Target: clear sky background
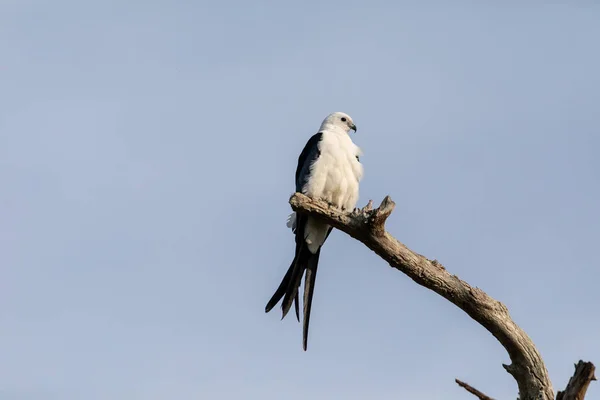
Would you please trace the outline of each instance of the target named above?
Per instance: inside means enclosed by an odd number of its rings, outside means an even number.
[[[329,112],[349,112],[360,130],[352,138],[364,150],[360,205],[391,195],[398,205],[387,224],[389,231],[415,251],[440,261],[452,272],[507,304],[514,318],[534,340],[546,362],[556,390],[565,386],[579,358],[600,363],[600,275],[597,252],[600,241],[600,54],[600,6],[584,0],[543,5],[539,2],[453,2],[332,1],[324,2],[254,1],[250,2],[3,0],[0,4],[0,392],[1,400],[332,399],[467,399],[472,397],[453,382],[457,376],[496,398],[516,398],[517,384],[500,366],[510,358],[490,334],[453,305],[394,270],[360,243],[334,231],[322,254],[313,307],[308,353],[301,350],[301,327],[292,317],[280,322],[279,308],[267,315],[263,309],[293,257],[293,236],[285,225],[298,153]],[[592,384],[588,398],[600,399],[600,383]]]

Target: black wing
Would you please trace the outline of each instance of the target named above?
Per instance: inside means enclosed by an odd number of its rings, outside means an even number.
[[[295,177],[296,187],[296,192],[302,192],[302,189],[310,177],[310,166],[316,161],[320,155],[319,144],[322,138],[322,132],[319,132],[310,138],[299,156]]]

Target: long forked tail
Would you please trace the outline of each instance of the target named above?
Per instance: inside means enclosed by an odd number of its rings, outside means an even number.
[[[297,319],[299,319],[298,301],[299,293],[299,288],[303,275],[305,275],[303,306],[303,350],[307,350],[308,330],[317,269],[320,252],[320,248],[315,255],[309,251],[307,245],[303,244],[275,293],[264,308],[267,313],[283,298],[282,305],[282,319],[287,315],[293,303],[295,303]]]
[[[295,306],[296,317],[299,321],[299,289],[303,275],[305,275],[303,306],[303,348],[306,352],[307,347],[308,333],[317,269],[321,248],[318,249],[315,254],[311,253],[304,238],[304,229],[306,220],[301,219],[297,225],[296,238],[296,246],[294,258],[279,286],[265,307],[265,313],[271,311],[278,302],[283,298],[282,305],[282,319],[288,314],[293,302]],[[332,228],[330,226],[323,241],[325,241],[331,232]]]

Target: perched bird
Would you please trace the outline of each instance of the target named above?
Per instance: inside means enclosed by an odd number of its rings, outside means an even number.
[[[350,130],[356,132],[357,128],[349,115],[341,112],[335,112],[326,117],[323,121],[318,132],[309,139],[299,157],[295,177],[296,192],[300,192],[312,198],[324,200],[333,206],[346,211],[353,211],[359,196],[359,182],[363,174],[363,169],[359,159],[361,151],[352,141],[349,135]],[[306,352],[312,300],[319,257],[321,248],[331,231],[332,227],[302,213],[291,213],[287,225],[295,235],[295,253],[292,263],[276,291],[265,307],[265,311],[269,312],[282,298],[282,320],[286,315],[294,302],[297,320],[299,320],[298,292],[302,277],[305,273],[303,308],[303,348]]]

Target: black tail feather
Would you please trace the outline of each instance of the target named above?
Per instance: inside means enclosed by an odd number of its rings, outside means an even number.
[[[312,255],[308,249],[308,247],[305,243],[301,243],[301,247],[292,272],[288,287],[282,301],[282,319],[286,316],[290,309],[294,300],[297,296],[299,287],[301,283],[302,277],[307,266],[310,258]]]
[[[271,298],[268,302],[265,308],[265,312],[267,313],[278,303],[285,293],[290,281],[292,274],[293,269],[295,264],[296,259],[295,257],[291,264],[281,282],[279,286]]]
[[[288,288],[292,279],[292,275],[296,261],[296,258],[295,258],[289,268],[276,291],[268,302],[265,308],[265,312],[267,313],[282,299]],[[297,291],[294,299],[295,313],[298,321],[300,321],[299,302],[299,295]],[[286,315],[283,315],[282,317],[282,318]]]
[[[291,264],[276,291],[265,307],[265,312],[267,313],[279,302],[286,292],[290,284],[293,272],[299,256],[303,241],[304,240],[299,239],[304,235],[304,221],[302,221],[302,226],[296,230],[296,245],[294,258],[291,263]],[[296,310],[296,315],[299,322],[299,313],[298,296],[296,296],[296,302],[295,306]]]
[[[297,293],[294,301],[295,311],[295,312],[298,322],[300,322],[299,311],[299,294]]]
[[[308,332],[309,326],[312,301],[314,290],[320,250],[320,248],[309,260],[306,270],[304,286],[303,311],[303,348],[305,352],[307,349]]]

